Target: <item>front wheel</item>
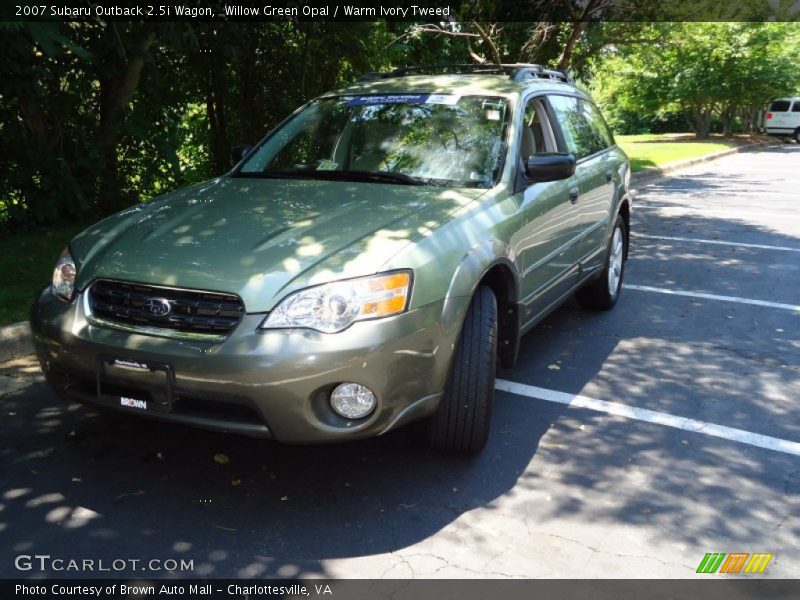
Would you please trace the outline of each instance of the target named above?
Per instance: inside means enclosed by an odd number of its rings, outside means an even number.
[[[447,386],[437,411],[429,421],[428,430],[428,439],[430,447],[442,451],[474,455],[483,449],[488,439],[494,394],[495,376],[497,357],[497,333],[498,327],[496,298],[489,287],[480,287],[470,303],[455,350]]]
[[[577,294],[577,299],[584,308],[603,310],[610,310],[616,303],[620,294],[624,272],[625,260],[625,252],[627,245],[627,230],[624,220],[618,214],[607,250],[604,268],[599,278],[580,289]]]

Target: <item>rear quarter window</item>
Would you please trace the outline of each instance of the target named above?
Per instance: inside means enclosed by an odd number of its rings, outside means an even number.
[[[597,107],[590,103],[585,101],[581,101],[581,104],[590,123],[595,130],[601,137],[606,148],[611,146],[615,143],[613,135],[604,118]]]
[[[772,103],[769,110],[772,112],[788,112],[791,102],[786,100],[777,100]]]
[[[793,106],[792,108],[792,112],[795,112],[800,113],[800,101],[796,101]]]
[[[602,129],[599,125],[598,119],[603,119],[592,105],[576,98],[558,95],[553,95],[547,97],[555,113],[567,146],[567,150],[579,160],[583,158],[606,149],[612,140],[604,122]]]

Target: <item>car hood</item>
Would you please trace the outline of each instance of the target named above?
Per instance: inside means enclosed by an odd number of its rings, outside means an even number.
[[[308,180],[249,179],[224,177],[183,189],[155,201],[139,204],[91,226],[74,239],[70,246],[78,267],[77,289],[83,289],[97,277],[186,288],[236,293],[243,299],[247,312],[269,312],[288,292],[319,283],[374,273],[402,248],[428,231],[487,190]]]

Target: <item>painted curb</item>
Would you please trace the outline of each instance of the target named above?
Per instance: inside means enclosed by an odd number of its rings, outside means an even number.
[[[7,361],[14,358],[34,353],[34,349],[31,331],[28,322],[24,321],[9,325],[0,327],[0,362]]]
[[[720,151],[710,154],[667,164],[661,167],[650,168],[631,174],[631,185],[639,185],[645,182],[669,176],[674,172],[699,164],[714,161],[721,158],[745,151],[749,151],[783,144],[779,140],[745,145]]]

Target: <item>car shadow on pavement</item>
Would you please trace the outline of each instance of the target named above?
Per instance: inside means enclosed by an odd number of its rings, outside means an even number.
[[[93,411],[85,407],[60,405],[44,384],[36,384],[2,399],[3,419],[0,458],[3,464],[0,492],[1,577],[26,576],[13,570],[13,558],[19,554],[48,554],[65,558],[193,558],[195,571],[184,576],[282,577],[326,575],[322,560],[388,553],[431,536],[466,511],[486,505],[512,489],[535,453],[540,439],[559,414],[554,408],[539,414],[523,410],[524,400],[497,403],[492,439],[482,456],[469,460],[430,453],[420,442],[420,432],[412,427],[376,439],[329,446],[288,446]]]

